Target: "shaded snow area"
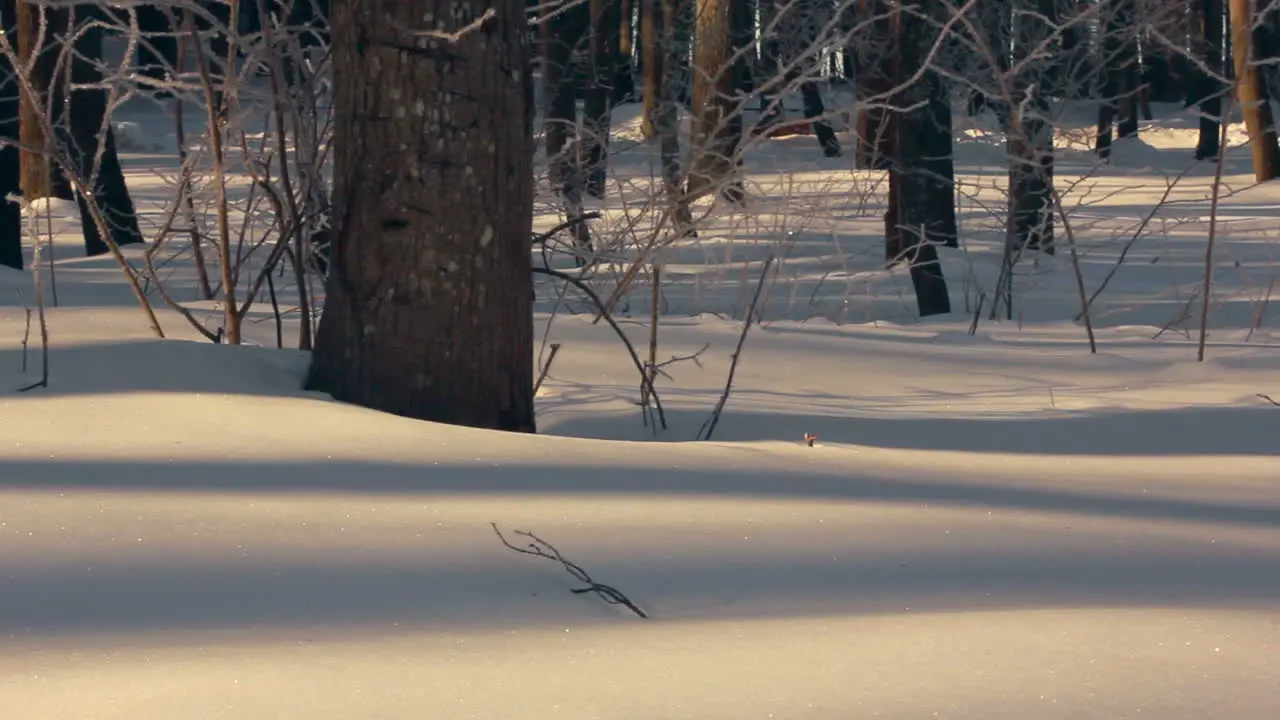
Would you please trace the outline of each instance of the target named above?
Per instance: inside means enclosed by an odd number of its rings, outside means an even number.
[[[1019,267],[1015,318],[971,324],[977,296],[995,283],[1001,239],[994,142],[982,128],[960,128],[962,249],[942,251],[956,313],[919,322],[904,270],[880,270],[883,187],[854,198],[847,187],[873,183],[847,159],[823,160],[812,137],[773,141],[748,159],[753,213],[718,209],[704,232],[665,251],[659,359],[701,354],[671,365],[658,383],[670,428],[656,434],[641,418],[635,367],[606,324],[595,324],[582,298],[549,282],[538,286],[537,342],[562,346],[538,397],[539,436],[510,436],[388,417],[300,390],[306,355],[276,348],[269,304],[250,313],[246,334],[262,347],[223,347],[199,340],[171,310],[159,315],[172,339],[155,341],[110,258],[81,258],[78,218],[51,206],[59,306],[49,308],[51,386],[18,394],[39,376],[36,334],[21,372],[31,274],[0,274],[0,715],[4,720],[441,719],[1053,718],[1280,718],[1280,409],[1258,395],[1280,398],[1280,320],[1266,307],[1280,264],[1275,228],[1278,186],[1250,187],[1246,150],[1229,157],[1206,362],[1196,363],[1197,315],[1183,312],[1201,283],[1212,164],[1193,168],[1128,252],[1094,307],[1100,352],[1089,355],[1066,253]],[[1070,194],[1087,288],[1098,288],[1195,144],[1194,122],[1176,115],[1116,148],[1116,160]],[[654,156],[619,119],[615,187],[595,228],[604,239],[641,203]],[[557,564],[505,549],[490,526],[535,532],[592,576],[634,600],[649,620],[587,592]],[[693,441],[720,395],[762,259],[779,257],[713,441]],[[154,154],[124,156],[145,229],[161,221],[167,189]],[[166,287],[213,328],[218,319],[196,295],[188,256],[164,251]],[[647,354],[650,288],[642,282],[618,306],[619,324]],[[1089,159],[1064,147],[1057,176],[1066,188]],[[589,281],[607,295],[626,264],[606,262]],[[162,126],[140,135],[167,143]]]

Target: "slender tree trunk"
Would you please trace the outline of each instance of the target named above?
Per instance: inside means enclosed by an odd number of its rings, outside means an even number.
[[[2,201],[0,205],[0,266],[22,270],[24,262],[22,244],[21,208],[17,203]],[[17,142],[20,132],[19,109],[19,90],[12,66],[6,58],[0,57],[0,138]],[[17,147],[7,145],[0,148],[0,199],[21,192],[20,153]],[[16,0],[0,0],[0,19],[5,33],[14,33],[16,28],[14,6]]]
[[[655,40],[660,52],[655,53],[661,73],[657,83],[660,93],[657,98],[655,121],[659,139],[663,181],[673,235],[679,237],[696,235],[681,167],[678,115],[679,103],[678,79],[681,65],[676,58],[682,47],[676,36],[676,20],[682,3],[690,0],[653,0],[656,34]]]
[[[1195,155],[1196,159],[1202,160],[1218,156],[1220,145],[1220,120],[1223,110],[1223,95],[1228,89],[1222,80],[1223,24],[1223,0],[1193,0],[1193,28],[1199,34],[1195,46],[1197,54],[1209,72],[1195,71],[1195,81],[1190,85],[1194,94],[1188,99],[1199,104],[1199,134]]]
[[[1048,117],[1049,105],[1041,90],[1047,84],[1043,81],[1053,70],[1051,61],[1036,58],[1035,50],[1054,33],[1057,22],[1054,0],[1018,0],[1020,13],[1013,29],[1013,62],[1019,70],[1012,79],[1013,100],[1006,132],[1010,163],[1009,178],[1008,218],[1002,269],[991,312],[994,318],[1002,302],[1011,318],[1013,269],[1024,250],[1033,248],[1053,253],[1053,130]]]
[[[654,137],[657,133],[655,117],[662,93],[662,79],[664,74],[663,61],[665,52],[661,40],[664,35],[663,24],[662,0],[639,0],[641,9],[641,30],[640,34],[643,80],[643,100],[642,133],[645,138]]]
[[[779,31],[775,23],[778,11],[778,0],[758,0],[757,4],[761,34],[759,57],[756,66],[757,84],[761,114],[754,129],[755,133],[762,134],[782,120],[786,114],[775,84],[779,82],[781,44],[778,37]]]
[[[734,203],[742,200],[744,192],[740,179],[735,178],[738,162],[737,152],[742,138],[743,122],[740,104],[735,97],[735,89],[739,87],[745,58],[734,59],[736,30],[742,21],[735,16],[744,8],[740,0],[697,0],[696,40],[694,44],[693,131],[694,140],[693,161],[689,172],[688,193],[695,197],[717,192]]]
[[[628,103],[635,100],[635,72],[634,29],[633,25],[636,0],[620,0],[620,22],[617,69],[614,85],[614,104]]]
[[[1233,44],[1235,73],[1238,98],[1249,134],[1255,177],[1259,183],[1276,178],[1280,165],[1280,150],[1268,95],[1263,81],[1261,69],[1254,60],[1252,31],[1253,19],[1253,3],[1249,0],[1229,0]]]
[[[529,70],[528,31],[523,0],[344,0],[334,7],[334,196],[335,242],[327,288],[328,297],[306,386],[341,400],[405,416],[453,424],[522,432],[534,432],[531,238],[533,186],[532,88]],[[423,52],[405,52],[415,41],[405,30],[419,27],[424,13],[449,20],[452,29],[465,27],[492,8],[497,15],[453,42],[428,38]]]
[[[592,57],[590,86],[585,96],[584,109],[584,137],[582,141],[584,148],[586,192],[596,198],[604,198],[607,173],[607,163],[611,116],[618,51],[619,5],[613,0],[590,0],[591,15],[590,49]]]

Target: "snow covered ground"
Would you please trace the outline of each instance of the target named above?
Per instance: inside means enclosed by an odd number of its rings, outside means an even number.
[[[945,251],[956,313],[919,323],[903,273],[877,270],[880,188],[853,202],[850,188],[874,187],[874,177],[820,157],[812,138],[773,141],[748,163],[757,198],[749,212],[718,211],[712,231],[666,251],[659,359],[699,353],[658,382],[671,428],[656,435],[641,419],[635,370],[611,331],[543,284],[537,327],[561,348],[539,397],[537,438],[418,423],[336,403],[298,390],[306,359],[298,351],[209,345],[165,311],[170,340],[153,340],[110,260],[78,258],[72,218],[56,219],[59,307],[50,309],[51,387],[15,393],[36,378],[38,351],[20,372],[30,276],[4,271],[0,285],[0,595],[0,718],[411,718],[1277,718],[1280,701],[1280,411],[1257,394],[1280,398],[1280,324],[1266,308],[1277,273],[1276,187],[1251,188],[1243,152],[1229,160],[1206,363],[1195,363],[1195,318],[1181,317],[1201,282],[1210,167],[1192,169],[1141,233],[1095,306],[1100,353],[1088,354],[1065,252],[1018,277],[1015,321],[982,321],[971,336],[972,309],[999,269],[995,151],[978,127],[961,146],[965,251]],[[1064,147],[1059,182],[1083,178],[1070,196],[1089,290],[1100,285],[1195,143],[1183,117],[1170,114],[1135,143],[1121,142],[1110,169]],[[504,549],[490,526],[534,532],[649,613],[647,621],[587,594],[555,564]],[[691,442],[719,396],[761,261],[781,256],[760,326],[751,329],[729,403],[712,442]],[[166,191],[150,154],[127,158],[141,213],[157,218]],[[649,287],[638,284],[618,315],[637,346],[647,348]],[[650,152],[636,147],[617,156],[619,189],[647,182]],[[618,191],[597,227],[605,238],[633,211]],[[253,341],[275,345],[266,307],[247,326]],[[170,286],[192,298],[189,264],[176,257]],[[607,293],[616,268],[605,267],[591,282]]]

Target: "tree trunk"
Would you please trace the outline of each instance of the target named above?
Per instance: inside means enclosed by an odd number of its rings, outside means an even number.
[[[577,116],[575,86],[571,64],[573,50],[582,37],[583,25],[582,21],[583,7],[579,5],[553,15],[542,23],[543,43],[543,75],[545,114],[544,121],[545,150],[548,161],[553,162],[562,154],[576,126]]]
[[[886,252],[888,263],[907,262],[921,317],[949,313],[951,309],[948,290],[937,252],[937,245],[953,246],[957,244],[953,185],[942,174],[946,170],[938,164],[950,162],[950,104],[938,73],[925,72],[919,81],[901,88],[895,99],[895,116],[892,122],[895,137],[894,160],[890,170],[890,210],[886,218]],[[913,14],[900,10],[895,12],[897,45],[895,77],[911,77],[919,70],[928,50],[938,39],[925,20]]]
[[[614,85],[614,105],[633,102],[635,98],[635,84],[634,80],[635,68],[634,35],[633,25],[635,4],[636,0],[620,0],[620,22],[617,69]]]
[[[22,271],[24,262],[22,244],[21,210],[19,204],[0,200],[0,265]],[[0,138],[16,142],[19,138],[20,128],[19,114],[20,93],[9,59],[0,57]],[[21,192],[20,153],[16,146],[7,145],[0,148],[0,199]],[[3,30],[11,36],[15,29],[14,0],[0,0],[0,22],[4,23]]]
[[[80,177],[85,180],[108,224],[112,239],[119,246],[143,243],[143,238],[119,160],[113,132],[107,117],[108,91],[102,87],[73,90],[70,99],[69,132],[61,144]],[[102,82],[100,65],[103,51],[103,29],[90,24],[100,19],[98,11],[90,5],[74,9],[78,28],[75,57],[71,62],[71,84],[81,86]],[[78,196],[86,256],[106,255],[110,249],[101,234],[84,197]],[[101,161],[97,162],[99,144],[105,140]]]
[[[652,0],[654,5],[655,27],[661,29],[654,39],[660,52],[654,54],[660,59],[657,64],[662,73],[657,84],[661,94],[657,97],[655,122],[660,144],[660,154],[664,189],[674,237],[696,236],[688,196],[685,190],[681,169],[678,112],[678,76],[681,65],[677,59],[682,47],[676,36],[676,20],[680,5],[689,0]]]
[[[778,0],[758,0],[757,4],[761,37],[759,55],[755,70],[760,106],[760,115],[753,130],[757,134],[762,134],[784,118],[785,112],[778,88],[785,85],[778,76],[781,69],[780,61],[781,45],[777,28]]]
[[[1053,130],[1049,120],[1049,106],[1044,93],[1051,87],[1047,80],[1056,70],[1052,59],[1038,57],[1035,50],[1054,34],[1057,23],[1054,0],[1017,0],[1017,18],[1011,30],[1012,63],[1017,71],[1011,74],[1009,84],[1012,101],[1005,110],[1003,121],[1009,159],[1007,217],[1002,262],[989,314],[994,320],[1003,305],[1008,319],[1013,317],[1013,287],[1014,269],[1025,250],[1038,249],[1053,253]]]
[[[60,38],[68,34],[69,11],[65,8],[44,8],[24,0],[19,0],[17,5],[18,55],[28,63],[30,83],[37,96],[32,98],[23,91],[20,104],[20,140],[26,147],[48,147],[51,140],[46,138],[41,119],[47,116],[55,128],[64,121],[63,106],[65,75],[55,78],[58,57],[62,50]],[[71,192],[46,154],[35,151],[21,150],[21,188],[26,201],[45,198],[71,199]],[[42,16],[45,26],[44,35],[40,35]],[[33,55],[37,55],[34,64],[29,60]]]
[[[888,0],[858,0],[862,31],[856,34],[856,53],[857,142],[856,167],[866,169],[884,169],[890,167],[892,138],[890,113],[885,108],[889,100],[887,95],[896,84],[893,72],[895,52],[892,40],[894,29],[889,14],[890,5]]]
[[[735,30],[742,21],[735,16],[744,8],[740,0],[697,0],[696,38],[694,43],[693,132],[693,159],[689,174],[688,191],[693,198],[717,192],[734,203],[743,199],[744,192],[740,179],[736,178],[738,162],[737,152],[742,139],[743,121],[740,104],[735,97],[735,90],[740,84],[739,73],[744,70],[745,58],[735,59]]]
[[[590,48],[592,58],[590,84],[584,101],[584,133],[583,144],[585,191],[596,198],[604,198],[607,173],[607,156],[616,68],[619,22],[617,1],[612,0],[590,0],[591,21]]]
[[[1253,9],[1251,0],[1229,0],[1234,56],[1233,55],[1238,97],[1249,135],[1255,178],[1259,183],[1276,178],[1280,165],[1280,146],[1277,142],[1277,136],[1267,91],[1263,82],[1261,68],[1255,63],[1252,37]]]
[[[1194,45],[1197,55],[1209,72],[1196,69],[1194,82],[1190,83],[1191,94],[1188,100],[1199,104],[1199,134],[1194,158],[1201,160],[1216,157],[1220,150],[1220,119],[1223,109],[1223,94],[1227,89],[1221,78],[1222,68],[1223,34],[1223,0],[1193,0],[1193,29],[1199,37]]]
[[[394,0],[343,0],[334,7],[334,246],[327,288],[328,296],[306,387],[332,394],[336,399],[404,416],[459,425],[523,432],[534,432],[531,239],[533,186],[532,88],[528,59],[528,31],[523,0],[424,0],[412,4]],[[406,29],[419,28],[424,12],[449,21],[448,30],[467,26],[492,8],[497,14],[454,42],[440,39],[416,40]]]
[[[663,61],[665,50],[662,46],[663,26],[662,0],[638,0],[641,4],[641,26],[640,35],[643,81],[642,133],[647,139],[657,134],[655,116],[662,91],[661,83],[663,76]]]

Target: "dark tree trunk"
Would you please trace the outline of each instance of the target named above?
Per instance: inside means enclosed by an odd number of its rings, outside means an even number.
[[[1140,69],[1138,47],[1134,26],[1134,0],[1116,0],[1112,7],[1105,9],[1101,21],[1102,28],[1100,68],[1103,76],[1102,96],[1099,109],[1095,151],[1101,159],[1106,160],[1110,157],[1113,123],[1118,115],[1119,121],[1115,129],[1118,138],[1134,136],[1138,133],[1139,122],[1138,81]]]
[[[171,74],[176,70],[177,54],[177,38],[167,10],[153,5],[139,5],[136,9],[140,35],[137,47],[137,69],[140,74],[160,83],[171,81]],[[167,95],[167,91],[158,91],[158,95]],[[117,15],[124,14],[118,10]]]
[[[781,70],[780,57],[782,47],[776,22],[778,9],[778,0],[757,0],[757,4],[761,33],[760,50],[755,72],[761,113],[753,132],[760,134],[765,132],[784,118],[785,112],[778,90],[783,84],[779,75]]]
[[[62,144],[78,175],[87,183],[107,223],[112,240],[119,246],[144,243],[131,198],[119,160],[113,132],[107,119],[108,92],[104,88],[76,89],[70,97],[69,132]],[[100,65],[103,49],[103,29],[90,25],[100,17],[90,5],[75,9],[77,24],[82,28],[78,33],[75,58],[71,63],[71,80],[74,85],[86,85],[100,82],[102,78]],[[103,238],[84,197],[80,195],[79,201],[86,254],[92,256],[108,254],[110,248]],[[100,164],[95,163],[102,139],[105,143]]]
[[[891,165],[892,149],[891,113],[883,106],[888,104],[888,95],[896,84],[893,70],[896,50],[893,41],[894,29],[888,0],[857,0],[862,31],[856,34],[855,43],[857,48],[856,95],[859,110],[857,114],[857,141],[856,166],[865,169],[886,169]]]
[[[1221,118],[1223,107],[1223,95],[1229,87],[1222,81],[1223,23],[1223,0],[1193,0],[1193,29],[1198,36],[1194,45],[1198,57],[1210,72],[1195,70],[1195,80],[1189,86],[1191,93],[1188,100],[1199,104],[1199,135],[1194,157],[1202,160],[1217,156],[1220,150]]]
[[[0,200],[0,266],[23,270],[21,210],[17,203]],[[12,141],[19,140],[19,91],[12,66],[7,59],[0,57],[0,138]],[[0,199],[21,192],[20,153],[17,147],[6,145],[0,149]],[[14,0],[0,0],[0,22],[4,22],[3,31],[11,34],[16,30]]]
[[[1263,182],[1276,178],[1280,165],[1280,150],[1269,99],[1260,68],[1255,59],[1253,31],[1253,14],[1250,0],[1229,0],[1233,43],[1235,76],[1239,102],[1250,138],[1250,144],[1256,181]]]
[[[895,108],[914,108],[907,112],[897,111],[893,120],[895,141],[894,162],[890,170],[890,212],[886,219],[886,252],[888,263],[907,262],[921,317],[949,313],[951,309],[948,291],[937,251],[937,245],[955,247],[957,243],[953,185],[947,180],[951,140],[950,105],[940,77],[934,72],[926,72],[919,81],[902,88],[896,97]],[[895,13],[898,44],[896,77],[911,77],[918,71],[928,50],[937,39],[936,34],[923,18],[901,10]]]
[[[580,4],[563,12],[558,12],[542,23],[543,51],[543,77],[545,110],[544,131],[546,157],[553,162],[564,152],[577,121],[576,91],[571,62],[574,49],[583,37],[585,7]]]
[[[409,417],[460,425],[523,432],[534,432],[531,235],[533,182],[532,91],[528,60],[528,31],[523,0],[421,0],[343,0],[334,9],[334,198],[335,242],[327,288],[328,296],[306,387],[333,395],[336,399]],[[425,12],[463,28],[492,7],[497,15],[455,42],[427,39],[425,52],[404,52],[403,28],[417,28]]]
[[[584,133],[583,144],[585,188],[587,193],[596,198],[604,198],[607,174],[607,161],[616,65],[618,55],[619,5],[613,0],[590,0],[591,21],[590,50],[592,57],[590,83],[584,102]]]
[[[677,58],[684,46],[677,39],[677,17],[684,0],[651,0],[654,4],[655,27],[658,63],[662,73],[657,82],[660,93],[656,100],[655,118],[656,132],[659,138],[664,191],[674,237],[696,236],[688,196],[685,190],[680,159],[678,82],[681,65]]]
[[[617,70],[614,82],[614,105],[635,101],[635,73],[634,28],[633,24],[636,0],[620,0],[620,23]]]
[[[694,49],[694,83],[692,101],[693,142],[694,146],[687,190],[693,198],[716,192],[732,202],[740,202],[745,196],[741,181],[735,177],[738,163],[737,152],[742,139],[743,127],[742,108],[735,96],[735,90],[741,85],[740,74],[746,70],[745,54],[735,57],[737,49],[733,43],[741,38],[734,32],[743,22],[737,15],[745,9],[741,0],[698,0]]]
[[[1056,23],[1054,0],[1017,0],[1020,12],[1012,30],[1013,66],[1019,68],[1010,81],[1013,102],[1007,112],[1006,136],[1009,161],[1008,202],[1005,242],[1001,268],[990,316],[996,317],[1002,305],[1010,319],[1013,313],[1013,270],[1025,249],[1037,249],[1053,253],[1053,129],[1049,119],[1049,105],[1040,88],[1048,87],[1043,80],[1053,72],[1052,61],[1037,58],[1034,53],[1055,31]]]
[[[826,111],[818,84],[812,81],[808,81],[801,84],[800,89],[802,96],[805,118],[813,120],[813,130],[826,157],[840,157],[842,153],[841,146],[837,137],[829,122],[823,117]]]

